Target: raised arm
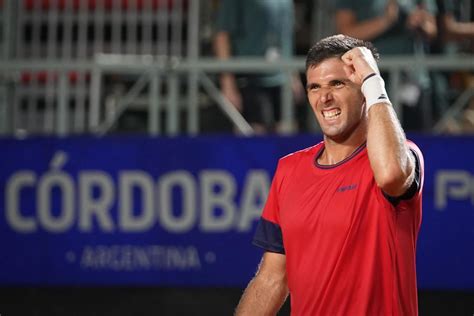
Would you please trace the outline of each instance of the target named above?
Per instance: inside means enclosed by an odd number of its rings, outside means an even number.
[[[359,47],[349,51],[343,55],[342,59],[346,65],[346,70],[351,80],[362,85],[362,91],[365,97],[368,110],[368,124],[367,147],[370,163],[378,186],[387,194],[394,197],[402,196],[413,182],[415,174],[415,161],[406,143],[406,137],[393,108],[386,94],[383,81],[381,77],[375,60],[370,51],[364,47]]]
[[[225,72],[220,75],[220,84],[222,92],[235,107],[240,111],[242,110],[242,103],[241,96],[236,83],[236,79],[233,73]],[[215,36],[214,41],[214,50],[217,58],[221,60],[225,60],[230,58],[232,54],[232,50],[230,36],[228,32],[223,31],[219,31]]]
[[[288,295],[288,291],[286,275],[286,256],[278,253],[266,252],[263,257],[255,277],[251,280],[244,293],[236,309],[235,316],[258,315],[275,315],[281,307]]]
[[[336,27],[338,32],[353,37],[364,40],[372,40],[382,34],[396,22],[398,18],[398,4],[394,1],[390,1],[387,5],[384,14],[364,21],[358,21],[355,13],[349,9],[341,9],[336,12]]]
[[[436,23],[436,19],[434,15],[427,10],[423,5],[419,5],[410,13],[407,19],[407,27],[412,30],[419,33],[427,40],[432,40],[436,37],[438,32]]]
[[[445,13],[441,18],[441,27],[444,34],[446,40],[455,40],[474,39],[474,22],[461,22],[457,21],[452,13]]]

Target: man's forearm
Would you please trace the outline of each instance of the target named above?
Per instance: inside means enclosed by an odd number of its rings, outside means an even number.
[[[276,280],[269,280],[257,275],[249,284],[244,293],[236,309],[235,316],[258,315],[275,315],[284,303],[288,295],[288,289],[286,283],[286,279]]]
[[[219,31],[216,35],[214,39],[214,51],[217,58],[221,60],[225,60],[230,58],[232,53],[231,45],[229,35],[229,33],[223,31]],[[235,87],[235,78],[233,74],[228,72],[222,72],[220,78],[220,84],[222,87],[229,86]]]
[[[348,11],[342,11],[336,14],[336,24],[338,31],[349,36],[364,40],[372,40],[382,34],[390,27],[393,22],[383,15],[361,22],[357,21],[353,13],[349,13]]]
[[[404,193],[405,189],[411,184],[414,162],[408,152],[405,135],[397,118],[394,110],[390,104],[375,104],[369,111],[369,117],[367,141],[367,148],[370,161],[376,181],[388,195],[398,196]]]
[[[448,14],[442,18],[442,24],[445,34],[447,40],[452,40],[474,39],[474,22],[460,22],[456,21],[456,20],[452,14]]]
[[[221,31],[215,35],[214,42],[214,50],[215,54],[218,59],[228,59],[231,55],[231,47],[229,35],[227,32]]]

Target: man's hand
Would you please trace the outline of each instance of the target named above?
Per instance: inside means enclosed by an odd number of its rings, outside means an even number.
[[[418,32],[422,35],[429,39],[434,38],[437,34],[437,27],[435,18],[424,6],[420,5],[414,9],[409,15],[406,22],[407,28],[413,31]]]
[[[380,74],[376,61],[371,52],[368,48],[364,47],[357,47],[350,50],[344,54],[341,58],[345,64],[344,69],[347,75],[351,81],[357,84],[362,84],[364,79],[368,76],[373,73]]]

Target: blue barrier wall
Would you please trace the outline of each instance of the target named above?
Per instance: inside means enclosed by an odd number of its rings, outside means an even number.
[[[295,137],[236,138],[232,137],[167,138],[132,137],[128,138],[90,138],[1,140],[0,173],[0,243],[3,255],[0,260],[0,285],[148,285],[171,286],[244,286],[254,273],[262,252],[250,243],[278,158],[320,141],[320,136],[299,136]],[[418,278],[420,288],[443,289],[474,289],[474,138],[411,137],[423,151],[426,165],[424,197],[423,222],[418,245]]]

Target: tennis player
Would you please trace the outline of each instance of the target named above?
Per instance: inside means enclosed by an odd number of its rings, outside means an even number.
[[[365,315],[418,315],[415,258],[417,236],[421,221],[421,212],[423,177],[423,157],[416,145],[407,140],[386,92],[377,64],[378,55],[372,44],[343,35],[337,35],[323,39],[310,49],[306,61],[307,97],[324,134],[324,141],[314,146],[291,154],[279,160],[267,201],[254,238],[254,243],[265,251],[257,273],[246,289],[236,310],[236,315],[275,315],[290,293],[292,315]]]

